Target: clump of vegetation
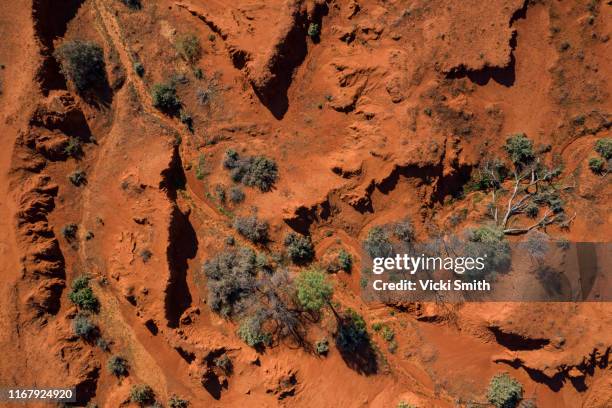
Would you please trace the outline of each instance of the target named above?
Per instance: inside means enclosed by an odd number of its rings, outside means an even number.
[[[496,375],[491,379],[487,393],[487,400],[497,408],[512,408],[516,407],[522,398],[523,394],[523,387],[518,381],[506,373]]]
[[[254,186],[258,188],[263,192],[270,191],[278,177],[278,170],[276,162],[264,156],[253,156],[245,158],[241,158],[235,150],[230,149],[226,153],[224,164],[225,168],[230,169],[232,179],[237,182],[241,182],[248,186]]]
[[[245,198],[245,194],[239,186],[234,186],[230,188],[229,194],[230,200],[232,203],[237,204],[243,202]]]
[[[193,34],[185,34],[178,37],[175,42],[175,48],[178,54],[183,59],[190,64],[195,64],[201,57],[202,49],[198,38]]]
[[[61,230],[61,233],[64,238],[70,241],[76,238],[76,236],[78,229],[78,225],[74,223],[71,223],[64,225]]]
[[[338,254],[338,263],[341,269],[347,272],[350,272],[352,268],[353,260],[352,255],[345,250],[346,249],[341,249]]]
[[[312,38],[318,38],[320,34],[320,28],[319,24],[313,22],[309,24],[307,32],[308,36]]]
[[[303,236],[291,232],[285,237],[284,244],[287,248],[287,252],[292,261],[296,264],[304,264],[310,262],[314,258],[315,252],[310,236]]]
[[[324,339],[318,340],[315,344],[315,352],[319,355],[326,355],[329,351],[329,342],[327,338],[322,338]]]
[[[76,40],[65,42],[57,48],[54,55],[60,63],[62,72],[74,85],[79,93],[95,87],[101,83],[106,83],[106,73],[103,50],[98,44],[91,42]]]
[[[612,138],[601,138],[603,139],[598,140],[595,145],[595,151],[600,154],[603,159],[608,160],[612,159]]]
[[[188,408],[190,402],[186,400],[178,397],[179,396],[174,395],[169,398],[168,403],[168,407],[171,408]]]
[[[333,295],[333,287],[331,283],[327,281],[326,275],[321,271],[317,269],[311,269],[301,273],[296,280],[297,296],[299,303],[304,310],[317,313],[326,305],[331,305],[330,301]]]
[[[200,154],[198,158],[198,162],[196,168],[195,166],[195,170],[196,178],[199,180],[203,180],[205,176],[205,164],[206,162],[204,154]]]
[[[149,385],[143,384],[136,384],[131,387],[130,392],[130,401],[138,404],[142,406],[149,404],[153,404],[155,401],[155,394],[153,390]]]
[[[513,164],[525,164],[534,159],[533,142],[523,133],[519,133],[510,136],[506,141],[504,148]]]
[[[386,230],[379,226],[377,226],[370,229],[366,238],[362,246],[370,258],[387,257],[391,256],[393,252],[393,247]]]
[[[153,86],[152,91],[152,98],[153,106],[165,113],[172,116],[177,115],[181,108],[182,104],[176,92],[176,88],[172,82],[165,83],[158,83]]]
[[[118,377],[126,376],[128,373],[128,369],[129,367],[126,359],[120,356],[115,355],[110,358],[107,363],[107,368],[110,373],[115,376]]]
[[[268,240],[268,232],[269,226],[267,222],[258,219],[255,215],[244,217],[236,217],[234,223],[234,227],[240,234],[254,243],[258,243],[265,244]]]
[[[415,406],[404,401],[400,401],[397,406],[397,408],[416,408]]]
[[[150,260],[153,255],[153,254],[150,250],[145,248],[140,251],[139,254],[143,262],[143,263],[147,263]]]
[[[64,148],[64,154],[65,154],[71,157],[77,158],[81,157],[83,153],[82,145],[81,140],[75,137],[70,137],[68,141],[68,143]]]
[[[86,175],[85,171],[81,170],[77,170],[75,171],[68,176],[69,180],[73,185],[78,187],[87,183]]]
[[[362,316],[353,310],[349,308],[342,316],[339,323],[336,341],[338,347],[345,351],[352,352],[369,343],[369,337],[366,324]]]
[[[232,316],[237,310],[239,304],[253,293],[255,289],[256,265],[256,256],[254,252],[247,248],[239,248],[241,249],[223,252],[205,263],[203,269],[207,279],[208,298],[207,302],[213,311],[220,314],[225,317]]]
[[[97,328],[87,315],[79,312],[73,321],[72,327],[75,334],[80,337],[88,341],[90,341],[97,337]]]
[[[263,318],[257,314],[255,316],[244,319],[240,325],[238,331],[238,336],[248,345],[252,347],[265,346],[270,344],[271,340],[271,334],[263,330]]]
[[[482,257],[486,257],[485,268],[481,271],[474,269],[466,270],[464,275],[467,279],[476,278],[480,276],[479,274],[485,274],[495,272],[506,272],[510,266],[511,260],[510,246],[503,232],[498,228],[486,225],[467,230],[467,242],[464,243],[464,250],[467,256]]]
[[[593,173],[599,174],[603,173],[605,168],[605,164],[604,160],[598,157],[593,157],[589,159],[588,164],[588,165],[590,169]]]
[[[96,312],[99,307],[99,302],[89,285],[89,278],[86,276],[80,276],[73,281],[71,291],[68,295],[70,301],[76,305],[81,309]]]

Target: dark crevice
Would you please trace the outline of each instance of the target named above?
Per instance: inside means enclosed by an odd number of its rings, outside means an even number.
[[[310,228],[313,223],[325,221],[331,216],[332,210],[329,200],[327,199],[322,202],[309,207],[301,206],[297,208],[292,217],[283,219],[284,221],[291,229],[303,235],[309,235]]]
[[[39,40],[41,45],[41,53],[43,60],[37,74],[37,79],[45,96],[52,90],[63,90],[67,89],[66,80],[61,72],[60,67],[53,55],[54,49],[54,40],[62,37],[65,35],[68,23],[73,19],[84,0],[65,0],[59,6],[55,0],[34,0],[32,7],[32,15],[34,22],[34,27],[35,33]]]
[[[167,256],[170,273],[170,277],[165,294],[165,311],[169,327],[178,327],[181,316],[185,310],[191,306],[192,300],[187,281],[188,260],[194,258],[197,252],[198,246],[197,236],[189,220],[188,214],[184,214],[175,206],[172,212],[169,230],[169,244],[167,252]]]
[[[504,332],[501,328],[494,326],[490,326],[489,329],[495,336],[497,343],[513,351],[524,350],[536,350],[542,348],[550,343],[549,339],[539,338],[529,338],[516,333]]]

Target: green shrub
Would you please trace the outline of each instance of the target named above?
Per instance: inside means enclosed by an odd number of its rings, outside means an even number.
[[[175,42],[175,48],[177,52],[184,60],[190,64],[194,64],[200,59],[202,50],[199,40],[195,35],[191,34],[185,34],[180,36],[179,36]]]
[[[155,401],[155,394],[153,390],[149,385],[143,384],[136,384],[131,387],[130,392],[130,401],[138,404],[142,406],[149,404],[153,404]]]
[[[533,142],[523,133],[519,133],[510,136],[506,141],[506,145],[504,147],[511,161],[516,165],[529,163],[534,157],[533,146]]]
[[[340,321],[337,334],[336,341],[338,347],[345,351],[351,352],[355,351],[364,345],[369,343],[369,337],[364,319],[358,313],[351,309],[348,309],[343,315]]]
[[[365,241],[363,243],[363,247],[366,252],[372,259],[380,257],[390,257],[393,252],[393,247],[389,239],[387,232],[381,226],[377,226],[370,229],[367,236]]]
[[[128,373],[128,365],[127,360],[120,356],[112,356],[107,363],[107,368],[109,372],[113,375],[117,377],[126,376]]]
[[[506,373],[496,375],[491,379],[487,393],[487,400],[497,408],[512,408],[516,407],[522,398],[523,394],[523,387],[518,381]]]
[[[402,401],[400,401],[397,406],[397,408],[416,408],[415,406],[406,402]]]
[[[248,345],[253,347],[269,345],[271,341],[271,335],[263,330],[263,319],[259,316],[255,316],[243,320],[238,330],[238,336]]]
[[[171,83],[158,83],[153,86],[152,91],[152,98],[153,106],[165,113],[171,115],[175,115],[179,112],[182,105],[177,95],[175,86]]]
[[[393,329],[388,326],[384,325],[383,329],[382,327],[381,335],[385,341],[390,342],[394,339],[395,335]]]
[[[595,157],[589,158],[588,165],[590,169],[593,173],[600,174],[604,171],[605,167],[605,162],[601,158]]]
[[[285,237],[284,244],[287,248],[287,252],[292,261],[296,264],[302,264],[310,262],[314,258],[315,252],[310,236],[303,236],[291,232]]]
[[[311,269],[301,273],[296,280],[297,296],[300,305],[306,310],[315,312],[319,312],[323,306],[329,303],[333,295],[333,285],[327,281],[326,276],[322,271],[315,269]]]
[[[221,253],[204,264],[203,269],[207,279],[208,298],[207,303],[213,311],[222,315],[228,317],[234,314],[236,305],[253,293],[255,289],[256,261],[255,253],[251,250],[247,248],[242,248]]]
[[[71,157],[77,158],[81,157],[83,153],[82,144],[80,140],[80,139],[74,137],[70,137],[67,144],[64,149],[64,154],[65,154]]]
[[[97,335],[97,328],[86,314],[78,313],[73,321],[72,327],[75,334],[84,339],[89,341],[94,339]]]
[[[526,215],[530,218],[536,218],[539,212],[539,207],[538,205],[534,203],[531,203],[526,206],[525,211]]]
[[[234,223],[234,227],[240,234],[254,243],[266,243],[268,240],[268,232],[269,226],[267,222],[259,220],[255,215],[245,217],[236,217]]]
[[[61,66],[62,73],[73,83],[79,93],[96,86],[106,82],[106,74],[103,50],[98,44],[85,41],[75,40],[65,42],[57,48],[54,55],[59,62]]]
[[[352,255],[345,250],[341,249],[338,254],[338,262],[342,270],[349,272],[351,271],[353,262]]]
[[[174,395],[169,398],[168,403],[168,407],[171,408],[188,408],[189,404],[189,401],[182,399],[175,395]]]
[[[595,145],[595,151],[601,155],[605,160],[610,160],[612,157],[612,138],[606,137],[608,138],[603,138],[597,141]]]
[[[307,32],[308,36],[315,38],[319,36],[320,34],[320,28],[319,24],[315,23],[310,23]]]
[[[467,241],[464,246],[465,256],[476,257],[485,257],[485,268],[481,271],[476,269],[466,270],[463,276],[468,279],[473,279],[482,277],[494,272],[506,272],[510,266],[511,260],[510,247],[508,242],[505,238],[504,232],[494,226],[481,226],[476,228],[467,230]]]
[[[315,343],[315,352],[319,355],[326,355],[329,351],[329,342],[327,338],[323,338]]]
[[[72,289],[68,296],[71,302],[78,306],[80,308],[84,310],[93,311],[97,311],[99,307],[99,302],[92,290],[89,286],[87,277],[79,277],[73,282]]]
[[[69,180],[73,185],[78,187],[87,183],[86,175],[85,171],[81,170],[77,170],[75,171],[68,176]]]

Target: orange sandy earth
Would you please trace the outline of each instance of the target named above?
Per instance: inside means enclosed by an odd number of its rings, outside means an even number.
[[[465,406],[469,400],[486,405],[486,389],[491,376],[507,371],[524,385],[525,396],[536,400],[538,407],[612,407],[612,376],[609,368],[612,307],[607,303],[555,304],[497,303],[374,305],[360,299],[360,244],[371,227],[409,216],[420,240],[437,230],[461,229],[485,222],[485,202],[478,192],[452,199],[468,180],[470,172],[486,158],[501,156],[507,134],[524,131],[536,146],[551,144],[547,159],[563,162],[562,182],[574,187],[563,194],[567,213],[576,215],[568,231],[549,225],[547,234],[574,241],[606,242],[610,237],[610,176],[595,175],[586,167],[596,139],[611,136],[612,8],[610,1],[431,0],[233,0],[144,0],[141,10],[131,10],[117,0],[3,0],[0,5],[0,55],[2,90],[0,97],[0,267],[3,283],[0,289],[0,385],[77,386],[79,406],[128,407],[130,386],[148,383],[163,404],[173,393],[189,400],[194,407],[223,406],[394,407],[402,400],[419,407]],[[371,334],[381,353],[376,372],[360,372],[345,361],[334,345],[324,359],[284,338],[259,354],[236,336],[237,323],[214,314],[207,305],[203,262],[223,250],[225,237],[233,234],[240,245],[250,245],[232,229],[231,216],[250,214],[254,210],[271,225],[271,243],[258,251],[281,251],[283,236],[291,230],[311,234],[320,261],[327,249],[341,244],[357,258],[352,273],[332,273],[335,303],[361,312],[368,324],[381,320],[394,329],[399,348],[392,354],[379,334]],[[69,39],[91,40],[103,46],[110,89],[101,103],[86,102],[62,75],[52,55],[55,47]],[[233,184],[221,161],[228,147],[248,155],[264,154],[279,163],[279,179],[270,193],[246,187],[246,201],[238,205],[219,205],[213,186]],[[71,330],[77,309],[67,298],[71,281],[86,272],[102,307],[94,318],[111,352],[80,340]],[[152,107],[151,85],[184,72],[188,83],[178,85],[178,95],[193,118],[194,132]],[[194,32],[203,46],[200,80],[174,50],[176,36]],[[335,336],[334,317],[328,313],[309,325],[308,341]],[[112,354],[122,354],[130,364],[130,376],[117,380],[105,367]],[[69,137],[90,138],[79,161],[62,153]],[[212,358],[224,354],[233,361],[233,374],[225,376],[209,365]],[[77,168],[87,171],[87,185],[75,188],[66,177]],[[78,239],[70,244],[59,231],[67,222],[79,224]],[[314,43],[306,32],[309,22],[320,21],[320,41]],[[466,218],[452,228],[448,218],[467,208]],[[197,102],[197,89],[210,88],[208,104]],[[136,57],[146,68],[142,79],[131,68]],[[200,156],[204,158],[204,179],[195,177]],[[202,386],[210,378],[219,383],[218,390]],[[153,254],[146,264],[139,255],[144,248]]]

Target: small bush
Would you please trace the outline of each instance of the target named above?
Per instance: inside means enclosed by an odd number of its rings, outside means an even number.
[[[496,375],[491,379],[487,393],[487,400],[497,408],[512,408],[516,407],[522,398],[523,394],[523,387],[518,381],[506,373]]]
[[[243,202],[245,198],[245,194],[239,186],[234,186],[230,188],[229,196],[232,203],[237,204]]]
[[[64,154],[65,154],[71,157],[78,158],[82,156],[83,152],[82,145],[81,141],[77,138],[73,137],[69,137],[68,143],[64,149]]]
[[[263,319],[257,315],[246,319],[242,322],[238,330],[238,336],[248,345],[252,347],[265,346],[270,344],[271,340],[271,335],[263,330]]]
[[[107,368],[110,373],[115,376],[118,377],[126,376],[128,373],[128,365],[127,360],[120,356],[112,356],[107,363]]]
[[[319,355],[326,355],[329,351],[329,342],[327,338],[323,338],[315,343],[315,352]]]
[[[155,394],[153,390],[149,385],[143,384],[138,384],[132,386],[130,390],[130,401],[138,404],[142,406],[149,404],[153,404],[155,401]]]
[[[349,272],[351,271],[353,262],[352,255],[345,250],[341,249],[338,254],[338,262],[342,270]]]
[[[370,229],[367,236],[365,241],[363,243],[363,247],[367,254],[373,259],[379,257],[390,257],[393,252],[393,248],[388,236],[387,232],[381,227],[377,226]]]
[[[195,35],[191,34],[186,34],[178,37],[175,43],[175,47],[177,52],[184,60],[190,64],[194,64],[200,59],[202,50],[199,40]]]
[[[62,72],[75,86],[78,92],[82,92],[95,86],[106,82],[106,74],[103,50],[98,44],[77,40],[72,41],[67,41],[57,48],[54,55],[60,63]]]
[[[175,115],[179,112],[182,105],[177,95],[175,86],[171,83],[158,83],[153,86],[152,91],[152,101],[154,106],[161,111],[170,115]]]
[[[394,339],[395,335],[393,329],[388,326],[384,325],[383,329],[382,327],[381,335],[385,341],[390,342]]]
[[[85,171],[81,170],[77,170],[75,171],[68,176],[69,180],[73,185],[78,187],[79,186],[86,184],[87,180]]]
[[[68,294],[69,300],[80,308],[84,310],[93,311],[97,311],[99,307],[99,302],[92,290],[89,286],[87,277],[81,277],[76,279],[73,283],[71,292]]]
[[[252,294],[255,289],[256,261],[255,253],[251,250],[247,248],[240,248],[242,249],[223,252],[207,262],[202,266],[207,279],[208,298],[207,303],[213,311],[223,316],[228,317],[234,314],[239,303]]]
[[[323,272],[315,269],[311,269],[301,273],[296,280],[297,296],[299,303],[306,311],[319,312],[323,306],[329,303],[333,295],[333,285],[327,281],[326,276]]]
[[[415,406],[404,401],[400,401],[397,406],[397,408],[416,408]]]
[[[595,157],[593,157],[589,159],[588,164],[589,167],[592,172],[596,174],[600,174],[604,171],[605,167],[605,162],[601,158]]]
[[[77,235],[78,228],[77,224],[73,223],[69,223],[69,224],[64,225],[61,230],[61,233],[67,240],[71,240],[76,238],[76,233]]]
[[[168,403],[168,407],[171,408],[188,408],[189,404],[189,401],[182,399],[175,395],[174,395],[169,398]]]
[[[529,163],[534,157],[533,146],[533,142],[523,133],[519,133],[511,136],[506,140],[506,144],[504,147],[511,161],[516,165]]]
[[[72,325],[73,330],[75,334],[84,339],[89,341],[94,339],[97,335],[97,328],[86,314],[78,313],[75,318]]]
[[[284,244],[287,248],[288,255],[295,264],[302,264],[310,262],[314,257],[315,253],[313,245],[310,237],[296,234],[292,232],[285,237]]]
[[[393,229],[393,234],[399,241],[407,244],[413,242],[415,237],[414,228],[411,221],[409,219],[405,219],[401,221],[394,224]]]
[[[530,218],[536,218],[539,212],[539,208],[537,204],[533,203],[529,203],[525,209],[525,211],[526,215]]]
[[[310,38],[315,38],[319,36],[320,34],[320,28],[319,24],[315,23],[310,23],[307,32],[308,36],[312,37]]]
[[[369,342],[369,337],[364,319],[358,313],[351,309],[348,309],[343,315],[339,324],[337,336],[336,340],[337,344],[342,350],[352,352],[358,349]]]
[[[612,138],[603,138],[599,140],[598,140],[595,145],[595,151],[601,155],[605,160],[610,160],[612,157]]]
[[[268,232],[269,226],[267,222],[259,220],[256,216],[252,215],[247,217],[237,217],[234,222],[234,226],[240,234],[254,243],[266,243],[268,240]]]
[[[486,257],[485,263],[485,267],[481,272],[475,269],[466,271],[463,276],[469,279],[481,277],[494,272],[506,272],[510,266],[511,260],[510,247],[503,232],[497,228],[490,226],[481,226],[467,231],[467,241],[464,246],[465,256],[480,257]]]
[[[265,192],[270,190],[276,181],[278,176],[278,169],[276,164],[273,160],[263,156],[256,156],[245,158],[240,158],[239,154],[234,149],[229,149],[226,153],[224,161],[224,167],[231,170],[231,176],[234,181],[241,182],[246,185],[258,187],[261,191]]]
[[[139,254],[143,262],[143,263],[147,263],[150,260],[153,255],[153,253],[148,249],[142,249]]]

